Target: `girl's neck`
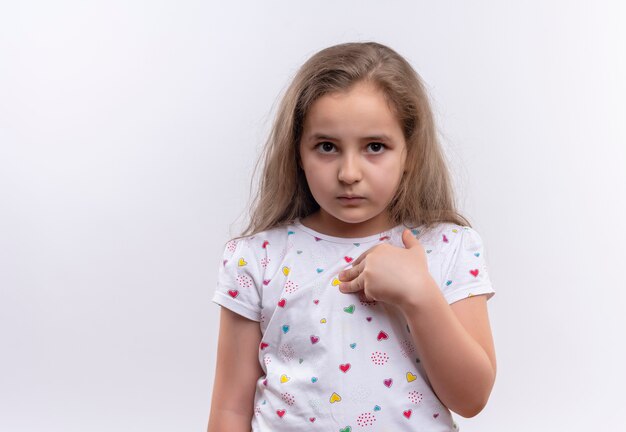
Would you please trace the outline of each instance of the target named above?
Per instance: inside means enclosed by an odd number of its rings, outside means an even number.
[[[299,220],[301,224],[313,230],[326,235],[335,237],[352,238],[361,238],[370,236],[390,230],[394,225],[388,220],[388,214],[384,212],[366,221],[358,223],[353,223],[345,222],[336,218],[322,210],[318,211]]]

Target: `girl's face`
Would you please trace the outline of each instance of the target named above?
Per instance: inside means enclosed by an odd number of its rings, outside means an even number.
[[[360,237],[374,234],[390,229],[387,208],[396,191],[403,174],[406,157],[406,145],[400,123],[390,108],[382,92],[369,82],[358,82],[346,92],[328,94],[321,97],[312,104],[305,118],[300,146],[301,159],[300,164],[304,172],[311,192],[320,207],[319,213],[311,216],[317,226],[323,227],[325,234],[348,237]]]

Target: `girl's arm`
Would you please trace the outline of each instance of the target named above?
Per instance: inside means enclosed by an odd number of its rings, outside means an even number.
[[[465,417],[472,417],[479,413],[486,404],[495,381],[496,369],[495,353],[488,316],[486,295],[475,295],[449,304],[429,271],[425,249],[409,229],[404,229],[402,236],[405,249],[386,244],[377,245],[362,253],[353,263],[353,267],[339,273],[340,291],[346,293],[363,290],[365,297],[393,304],[399,307],[406,319],[422,365],[434,390],[441,402],[451,410]],[[466,255],[473,251],[479,252],[482,248],[480,238],[475,231],[468,229],[467,236],[461,237],[460,249]],[[485,279],[478,285],[464,273],[465,267],[456,281],[461,286],[485,289]],[[484,255],[481,262],[469,259],[476,274],[471,273],[475,279],[479,268],[485,270]],[[463,256],[460,265],[466,266],[468,257]],[[480,257],[481,253],[473,253],[472,257]]]
[[[407,320],[411,334],[420,355],[420,361],[425,370],[435,392],[443,404],[453,411],[464,417],[473,417],[483,409],[487,402],[494,383],[496,372],[496,363],[494,346],[489,322],[485,295],[478,295],[455,302],[449,305],[435,284],[430,286],[430,295],[424,296],[420,302],[404,304],[401,308]]]
[[[221,432],[226,430],[236,432],[250,432],[256,382],[264,373],[260,366],[258,359],[258,352],[261,336],[259,323],[241,316],[222,306],[220,316],[220,325],[215,377],[210,415],[208,426],[208,432]]]

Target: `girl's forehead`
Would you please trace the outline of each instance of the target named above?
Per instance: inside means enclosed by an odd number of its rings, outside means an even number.
[[[315,136],[330,137],[337,135],[357,135],[364,137],[370,136],[374,137],[386,135],[391,137],[402,133],[400,122],[389,105],[384,93],[376,88],[369,86],[354,87],[348,92],[326,94],[317,99],[311,106],[306,114],[304,124],[305,140]]]
[[[366,95],[371,96],[375,96],[379,98],[385,98],[386,94],[381,87],[370,81],[359,81],[342,90],[328,92],[319,97],[314,103],[322,99],[344,99],[351,96],[362,96]]]
[[[357,83],[345,90],[337,92],[326,93],[314,100],[308,108],[307,114],[313,111],[323,110],[334,107],[343,110],[347,108],[354,109],[362,106],[388,112],[395,111],[386,93],[377,86],[369,83]]]

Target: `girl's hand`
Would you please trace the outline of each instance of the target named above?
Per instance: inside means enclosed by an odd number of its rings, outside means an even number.
[[[355,260],[352,267],[339,273],[340,291],[346,293],[362,291],[368,301],[375,300],[393,304],[399,307],[421,304],[424,298],[435,290],[439,291],[436,283],[429,272],[425,250],[420,243],[413,235],[410,230],[405,229],[402,234],[402,238],[405,248],[396,247],[388,244],[381,244],[368,249]]]

